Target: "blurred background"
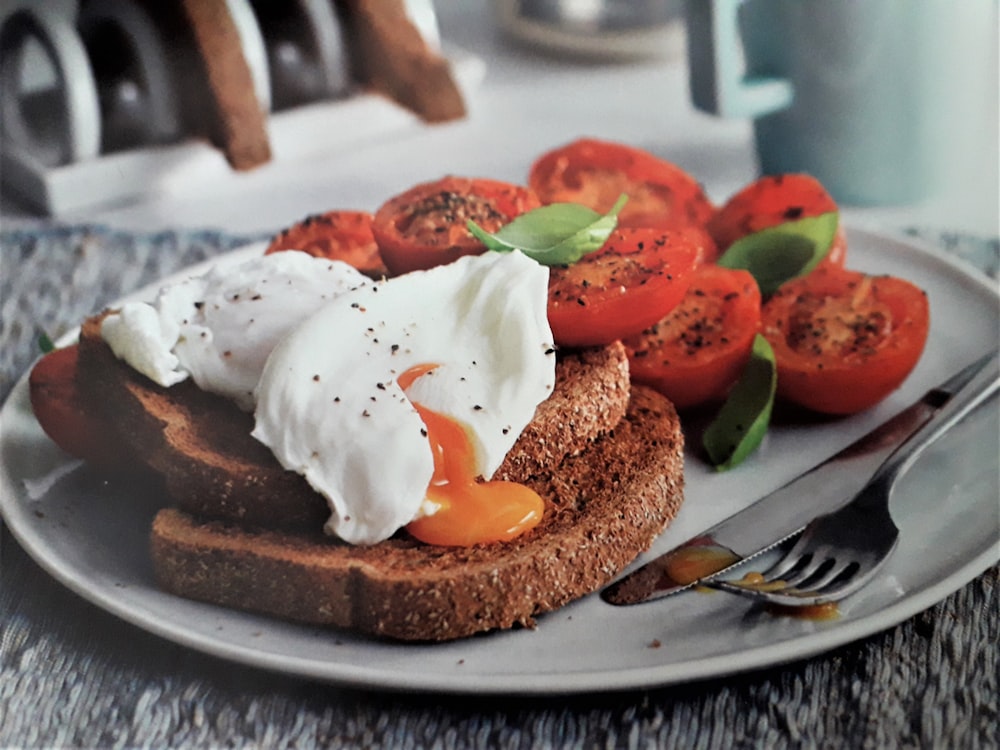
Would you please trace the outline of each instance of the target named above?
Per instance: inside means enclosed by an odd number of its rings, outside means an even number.
[[[414,39],[398,16],[385,15],[387,28],[360,27],[355,19],[381,4],[347,0],[223,0],[191,4],[210,16],[217,5],[229,15],[209,55],[185,18],[181,4],[133,0],[0,0],[3,223],[9,227],[49,221],[94,222],[130,229],[210,227],[245,233],[273,230],[305,215],[335,207],[373,209],[389,196],[415,183],[450,173],[523,181],[535,156],[583,135],[642,147],[689,170],[719,203],[762,171],[760,123],[783,117],[802,129],[802,108],[814,108],[818,88],[844,89],[851,76],[894,80],[884,61],[860,66],[858,49],[849,50],[853,65],[838,69],[836,52],[819,46],[829,33],[808,34],[817,22],[803,17],[818,0],[695,1],[702,26],[689,26],[683,0],[415,0],[399,3],[426,49],[414,50]],[[933,184],[902,199],[842,199],[851,221],[884,227],[927,226],[962,229],[990,237],[998,235],[997,1],[937,2],[936,35],[903,22],[907,0],[830,0],[848,15],[865,5],[882,9],[882,19],[849,17],[850,39],[894,37],[904,47],[919,50],[920,80],[936,81],[930,92],[895,86],[911,122],[925,106],[935,121],[925,138],[911,141],[912,163],[933,156]],[[704,23],[719,23],[728,6],[746,6],[723,51],[746,79],[798,75],[781,67],[814,68],[797,85],[794,115],[754,115],[728,102],[721,62],[704,49]],[[246,67],[234,79],[253,92],[262,117],[258,126],[242,101],[228,123],[219,124],[205,60],[224,61],[237,47]],[[770,34],[761,56],[760,29],[752,39],[745,9],[757,6],[778,14],[759,23]],[[410,74],[395,82],[369,61],[387,52]],[[707,78],[718,100],[696,100],[691,87]],[[427,62],[416,75],[412,61],[422,55],[443,58],[447,73]],[[244,138],[242,153],[226,137]]]

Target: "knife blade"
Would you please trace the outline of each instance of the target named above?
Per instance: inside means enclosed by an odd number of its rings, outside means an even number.
[[[850,500],[897,447],[935,414],[983,368],[989,356],[970,365],[940,385],[930,390],[920,399],[830,458],[749,506],[612,583],[601,592],[601,598],[610,604],[624,606],[655,600],[680,592],[721,574],[793,537],[820,513],[833,511]]]

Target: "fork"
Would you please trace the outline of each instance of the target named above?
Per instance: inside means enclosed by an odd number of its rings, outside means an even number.
[[[941,410],[895,450],[876,471],[859,493],[839,509],[816,518],[805,527],[797,541],[781,560],[762,574],[749,574],[742,579],[705,580],[702,585],[785,607],[813,606],[842,599],[863,587],[878,573],[898,544],[899,532],[889,508],[897,478],[910,467],[924,450],[995,393],[1000,385],[998,352],[994,351],[957,374],[949,383],[962,383]]]

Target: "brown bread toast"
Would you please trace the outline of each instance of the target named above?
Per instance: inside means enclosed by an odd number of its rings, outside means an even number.
[[[677,512],[683,497],[682,436],[676,413],[668,401],[651,390],[629,387],[627,361],[620,344],[559,355],[555,390],[512,449],[496,477],[526,483],[544,497],[547,508],[541,525],[510,542],[451,548],[421,544],[402,531],[389,540],[368,547],[345,544],[322,534],[328,506],[299,475],[283,470],[271,453],[249,435],[253,420],[227,400],[201,391],[190,382],[162,389],[117,359],[100,337],[100,315],[86,321],[81,332],[77,376],[79,389],[88,402],[103,405],[103,414],[135,456],[163,478],[172,508],[160,512],[153,525],[151,548],[156,577],[165,589],[183,596],[299,621],[344,627],[368,634],[406,640],[447,640],[499,628],[533,624],[533,617],[600,588],[650,544]]]
[[[238,30],[225,0],[181,0],[180,4],[193,34],[200,61],[204,68],[214,107],[215,135],[230,165],[237,170],[247,170],[271,160],[271,151],[266,115],[255,91],[251,71],[242,47]]]
[[[240,525],[204,521],[176,509],[163,510],[155,518],[151,538],[153,564],[160,586],[181,596],[299,621],[346,628],[358,632],[404,640],[446,640],[518,625],[533,626],[535,616],[560,607],[601,587],[651,544],[678,511],[683,495],[682,438],[676,413],[669,401],[649,389],[635,387],[626,417],[610,432],[594,441],[588,449],[527,480],[547,501],[542,524],[512,541],[464,547],[438,547],[419,543],[402,534],[373,546],[355,546],[336,542],[318,532],[251,531]]]
[[[464,98],[447,60],[430,47],[408,15],[403,0],[337,0],[336,6],[345,24],[352,52],[352,61],[356,76],[369,88],[386,96],[410,110],[427,122],[441,122],[464,117],[466,113]]]
[[[253,417],[239,410],[227,399],[201,391],[191,381],[162,389],[117,358],[100,336],[100,315],[86,320],[81,331],[77,379],[86,402],[102,405],[104,416],[120,436],[121,444],[131,447],[140,461],[164,478],[168,493],[178,508],[200,516],[238,522],[269,529],[308,530],[320,529],[330,513],[325,502],[299,474],[284,470],[268,449],[251,436]],[[498,470],[496,478],[518,482],[561,460],[564,455],[580,452],[601,433],[615,426],[624,415],[629,396],[627,357],[619,343],[607,347],[585,350],[558,357],[555,392],[539,406],[534,418]]]
[[[160,28],[161,35],[179,52],[171,62],[177,65],[186,126],[193,133],[208,136],[235,170],[250,170],[271,160],[272,150],[268,125],[269,114],[255,91],[253,77],[234,16],[225,0],[187,0],[165,3],[154,0],[133,0],[140,3]],[[466,104],[448,60],[431,47],[408,16],[403,0],[330,0],[343,25],[344,41],[350,52],[351,77],[368,90],[379,93],[428,122],[441,122],[466,116]]]

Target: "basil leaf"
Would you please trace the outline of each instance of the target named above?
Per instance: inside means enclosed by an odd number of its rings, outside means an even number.
[[[56,347],[48,334],[43,331],[38,335],[38,345],[40,350],[43,354],[47,354],[53,351]]]
[[[834,211],[815,216],[788,222],[745,236],[732,244],[718,261],[718,265],[733,269],[745,269],[755,277],[762,294],[767,295],[777,290],[785,282],[810,272],[821,262],[828,252],[835,236],[838,224],[838,212]]]
[[[566,265],[576,262],[585,255],[601,248],[617,225],[617,215],[628,199],[623,194],[609,212],[603,215],[582,205],[570,203],[555,203],[532,210],[517,217],[494,233],[489,233],[470,220],[467,224],[469,231],[491,250],[503,252],[519,250],[536,261],[545,265]]]
[[[775,358],[770,345],[762,335],[757,334],[754,341],[751,358],[715,419],[706,430],[703,436],[703,445],[710,459],[718,471],[725,471],[738,465],[759,446],[768,428],[774,402],[777,380]]]

